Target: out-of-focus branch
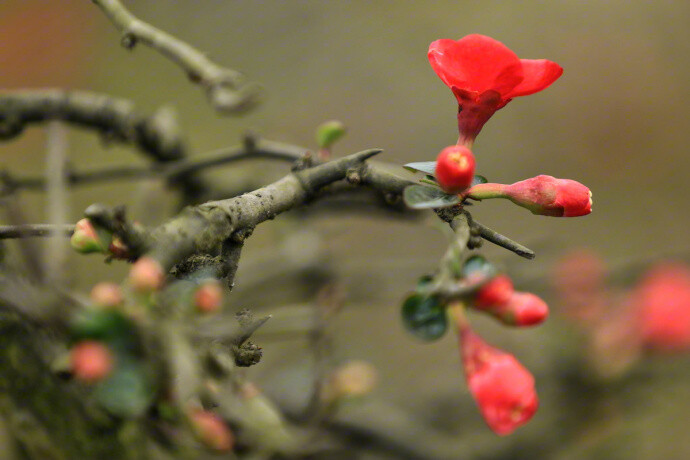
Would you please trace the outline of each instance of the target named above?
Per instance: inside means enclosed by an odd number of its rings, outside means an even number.
[[[137,18],[126,9],[119,0],[93,0],[122,34],[121,42],[124,47],[130,49],[140,42],[154,49],[174,62],[184,70],[192,81],[197,83],[205,88],[210,102],[215,109],[223,113],[234,113],[244,111],[250,108],[258,101],[258,84],[245,84],[241,74],[234,70],[219,66],[208,58],[205,54],[190,45],[167,33]]]
[[[164,162],[183,158],[184,147],[179,128],[171,108],[161,108],[151,116],[144,116],[137,112],[130,101],[92,92],[54,89],[40,89],[38,90],[21,90],[0,94],[0,139],[10,139],[19,135],[28,124],[57,120],[100,131],[106,138],[133,144],[154,160]]]
[[[0,239],[7,239],[33,237],[41,237],[50,236],[54,234],[59,234],[70,237],[74,230],[74,225],[29,224],[25,224],[23,225],[8,225],[0,226]]]

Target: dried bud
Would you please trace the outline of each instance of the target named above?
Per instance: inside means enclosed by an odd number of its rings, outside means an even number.
[[[161,265],[156,261],[149,257],[141,257],[133,266],[129,274],[129,280],[134,289],[140,292],[148,292],[160,289],[164,281],[164,274]]]
[[[124,260],[128,259],[130,257],[129,252],[129,248],[123,243],[121,239],[116,236],[114,236],[108,248],[108,251],[114,258]]]
[[[120,286],[114,283],[106,282],[100,282],[93,287],[90,294],[91,300],[97,305],[104,307],[115,307],[123,302],[123,295]]]
[[[470,391],[476,401],[485,420],[491,429],[499,435],[507,435],[531,419],[538,407],[538,398],[536,393],[534,379],[530,372],[511,355],[490,346],[468,328],[461,330],[460,342],[465,373]]]
[[[351,361],[336,369],[331,375],[329,382],[330,398],[337,399],[344,397],[354,397],[366,395],[372,391],[377,384],[378,376],[376,369],[370,363],[363,361]]]
[[[506,275],[498,275],[482,287],[477,293],[474,303],[475,307],[484,310],[499,306],[505,305],[510,299],[514,292],[513,284],[510,278]]]
[[[192,411],[189,415],[189,419],[193,427],[195,433],[202,442],[211,449],[218,451],[228,451],[233,448],[235,441],[233,434],[223,420],[217,414],[207,411],[198,409]]]
[[[194,295],[194,303],[199,312],[204,313],[215,313],[221,308],[223,297],[223,291],[219,282],[212,280],[203,283],[196,291]]]
[[[453,194],[457,194],[468,188],[472,183],[474,177],[475,163],[474,156],[468,147],[456,145],[444,148],[438,156],[435,170],[436,178],[440,186],[446,193]]]
[[[77,252],[85,254],[90,253],[105,253],[110,242],[109,240],[110,236],[105,232],[101,232],[99,233],[89,220],[85,218],[77,222],[75,226],[75,230],[70,240],[71,245]],[[105,237],[107,241],[101,238]]]
[[[72,348],[70,355],[71,364],[74,375],[78,379],[88,383],[94,383],[101,380],[109,375],[113,367],[113,356],[107,346],[100,342],[96,341],[82,341]]]

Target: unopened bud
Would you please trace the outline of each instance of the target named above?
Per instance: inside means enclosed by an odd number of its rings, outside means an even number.
[[[91,300],[96,304],[103,307],[115,307],[123,302],[123,295],[120,286],[114,283],[106,282],[100,282],[93,287],[90,294]]]
[[[222,307],[223,291],[219,282],[215,281],[206,281],[196,291],[194,295],[194,303],[197,309],[202,313],[215,313]]]
[[[518,326],[530,326],[542,323],[547,317],[549,313],[548,305],[539,297],[534,294],[525,292],[514,292],[507,303],[503,307],[492,313],[506,324]]]
[[[76,378],[87,383],[94,383],[103,379],[109,375],[112,370],[114,360],[111,352],[103,343],[96,341],[84,341],[79,343],[71,350],[70,355],[72,370]]]
[[[317,129],[316,138],[318,145],[321,149],[329,149],[332,145],[346,134],[346,127],[342,122],[335,120],[322,123]]]
[[[512,280],[506,275],[498,275],[479,289],[475,298],[474,304],[477,309],[490,309],[493,307],[501,306],[507,303],[513,294],[514,290]]]
[[[129,274],[129,280],[134,289],[141,292],[148,292],[160,289],[164,281],[164,274],[161,265],[156,261],[149,257],[142,257],[134,264]]]
[[[198,409],[200,410],[193,410],[189,415],[189,419],[196,435],[200,441],[210,448],[217,451],[228,451],[232,449],[235,441],[234,436],[226,424],[219,416],[212,412]]]
[[[464,146],[455,145],[444,148],[437,157],[435,172],[436,178],[440,186],[446,193],[453,194],[457,194],[468,188],[472,183],[474,177],[475,165],[475,159],[470,149]]]
[[[76,223],[74,232],[70,240],[70,244],[76,251],[84,254],[91,253],[105,253],[110,242],[111,237],[106,231],[98,232],[89,219],[84,218]]]

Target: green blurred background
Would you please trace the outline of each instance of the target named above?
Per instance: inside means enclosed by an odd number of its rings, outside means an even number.
[[[646,262],[662,257],[686,258],[690,247],[687,236],[690,117],[685,107],[690,95],[690,2],[680,1],[361,1],[138,0],[125,2],[134,14],[206,51],[215,61],[238,70],[264,86],[262,105],[244,117],[221,117],[210,108],[201,89],[190,84],[182,71],[145,45],[128,52],[119,46],[119,35],[94,4],[86,0],[6,0],[0,4],[0,86],[6,89],[49,86],[93,90],[131,99],[147,114],[166,103],[175,106],[192,154],[238,143],[248,128],[270,139],[314,147],[314,128],[325,119],[340,119],[350,130],[336,148],[337,155],[373,147],[386,149],[380,160],[398,164],[430,159],[457,139],[455,98],[430,69],[425,53],[431,40],[481,33],[503,41],[522,58],[549,58],[566,69],[562,78],[544,92],[513,101],[486,125],[475,146],[478,172],[497,182],[510,183],[540,174],[575,179],[592,188],[595,212],[581,219],[557,219],[535,216],[506,202],[487,202],[473,209],[476,219],[538,251],[536,261],[526,261],[493,246],[482,251],[509,271],[518,288],[550,297],[547,280],[554,263],[569,248],[586,246],[602,254],[613,269],[613,279],[629,282]],[[386,455],[360,439],[362,458],[397,458],[405,452],[415,458],[690,458],[690,439],[684,435],[690,409],[689,362],[684,356],[642,362],[626,377],[611,383],[592,382],[578,363],[578,336],[556,315],[539,329],[514,331],[477,317],[478,329],[494,344],[515,353],[536,375],[543,404],[532,422],[508,438],[496,438],[483,424],[463,381],[454,335],[432,344],[421,344],[403,331],[397,310],[418,276],[434,269],[448,241],[431,220],[422,225],[379,218],[324,214],[283,218],[261,225],[246,247],[231,304],[263,311],[298,311],[312,299],[313,268],[326,271],[346,287],[346,309],[329,325],[335,361],[353,357],[373,362],[380,372],[380,383],[371,401],[346,407],[339,417],[382,430],[401,451]],[[266,359],[247,374],[284,405],[298,404],[309,393],[309,356],[305,339],[280,336],[280,313],[262,343]],[[146,224],[158,223],[174,211],[174,200],[159,182],[79,186],[71,195],[70,216],[75,222],[89,203],[127,204],[132,215]],[[0,144],[0,167],[22,175],[43,174],[45,133],[34,127],[18,140]],[[79,167],[146,161],[125,147],[104,147],[94,134],[69,131],[71,163]],[[121,280],[127,266],[101,264],[97,257],[71,257],[69,275],[74,286],[85,291],[99,279]],[[213,170],[210,179],[226,184],[274,180],[286,172],[286,166],[261,164]],[[20,196],[29,221],[45,221],[44,196],[26,192]]]

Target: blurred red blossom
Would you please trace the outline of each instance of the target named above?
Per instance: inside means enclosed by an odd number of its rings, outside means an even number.
[[[469,389],[477,403],[486,422],[496,434],[505,435],[512,433],[515,429],[529,421],[539,407],[534,378],[528,370],[511,355],[489,345],[466,326],[460,330],[460,343],[464,369]]]
[[[435,40],[429,47],[428,56],[431,66],[444,83],[449,86],[459,103],[458,124],[460,135],[459,143],[471,145],[485,123],[495,111],[503,107],[515,97],[524,96],[538,92],[546,88],[562,75],[563,69],[553,61],[519,59],[515,53],[499,41],[483,35],[473,34],[456,41],[449,39]]]

